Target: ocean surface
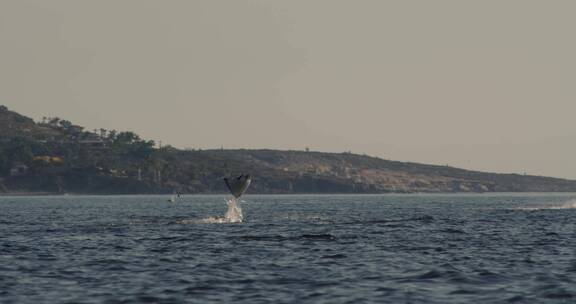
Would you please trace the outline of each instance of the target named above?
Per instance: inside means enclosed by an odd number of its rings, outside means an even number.
[[[576,194],[480,194],[476,195],[303,195],[269,196],[246,195],[241,205],[244,217],[242,223],[228,223],[221,218],[227,211],[226,196],[184,196],[171,203],[168,196],[90,196],[0,197],[0,303],[387,303],[576,303]]]

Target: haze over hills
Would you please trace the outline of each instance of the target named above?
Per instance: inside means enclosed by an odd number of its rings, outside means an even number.
[[[368,156],[349,153],[328,153],[304,151],[255,150],[181,150],[168,146],[157,148],[154,142],[141,139],[136,133],[101,129],[89,131],[68,121],[57,118],[44,118],[40,123],[1,106],[0,114],[0,191],[6,193],[30,192],[67,193],[170,193],[174,191],[185,193],[222,193],[226,191],[221,177],[243,173],[253,174],[254,181],[247,193],[343,193],[482,192],[567,192],[576,191],[576,181],[546,177],[478,172],[451,167],[392,161]]]

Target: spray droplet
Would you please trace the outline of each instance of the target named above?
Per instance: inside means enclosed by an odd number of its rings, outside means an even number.
[[[238,223],[243,221],[243,214],[242,210],[240,206],[240,202],[237,198],[233,198],[227,201],[228,209],[224,217],[226,221],[226,222],[233,223]]]

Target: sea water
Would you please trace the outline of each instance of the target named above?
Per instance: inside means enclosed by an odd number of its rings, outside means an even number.
[[[175,203],[168,203],[165,196],[90,196],[0,197],[0,303],[576,303],[576,194],[481,194],[477,195],[327,195],[247,196],[231,210],[226,196],[184,196]],[[239,221],[226,221],[226,212],[238,212],[242,215]]]

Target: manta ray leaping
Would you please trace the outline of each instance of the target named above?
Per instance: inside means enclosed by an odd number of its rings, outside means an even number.
[[[235,178],[224,178],[224,180],[230,192],[236,199],[240,198],[245,191],[246,191],[249,186],[251,182],[251,176],[247,174],[246,175],[242,174]]]

